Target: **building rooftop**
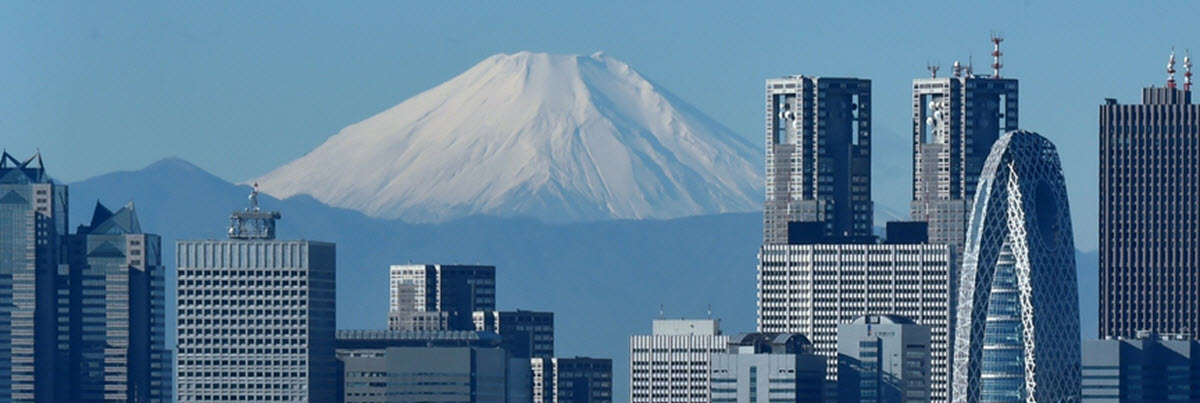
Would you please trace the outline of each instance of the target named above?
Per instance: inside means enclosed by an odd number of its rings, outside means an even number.
[[[658,319],[653,321],[653,335],[678,335],[711,336],[720,335],[719,323],[719,319]]]

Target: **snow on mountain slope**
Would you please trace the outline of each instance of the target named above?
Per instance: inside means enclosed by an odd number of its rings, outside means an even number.
[[[306,193],[329,205],[354,209],[375,217],[403,219],[412,222],[437,222],[468,215],[527,216],[553,223],[615,219],[667,218],[725,212],[753,211],[762,207],[762,153],[731,131],[641,76],[628,65],[599,53],[589,56],[525,53],[494,55],[458,76],[359,123],[348,126],[308,154],[256,179],[263,191],[280,198]]]

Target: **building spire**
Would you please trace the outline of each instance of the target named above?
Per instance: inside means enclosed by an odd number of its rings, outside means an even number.
[[[1185,68],[1184,80],[1184,91],[1190,91],[1191,83],[1192,85],[1191,78],[1192,74],[1191,70],[1192,64],[1190,60],[1190,50],[1185,50],[1185,55],[1183,63]]]
[[[253,185],[253,190],[249,196],[250,204],[250,209],[247,211],[259,211],[258,200],[258,185],[255,181]]]
[[[991,41],[994,47],[992,52],[993,60],[992,66],[993,70],[993,79],[1001,79],[1000,70],[1002,66],[1001,59],[1002,52],[1000,50],[1000,43],[1003,42],[1004,38],[998,34],[993,33],[991,37]]]
[[[1167,87],[1172,89],[1176,88],[1175,75],[1175,54],[1174,47],[1172,46],[1170,55],[1169,60],[1167,66],[1168,78],[1167,83]]]

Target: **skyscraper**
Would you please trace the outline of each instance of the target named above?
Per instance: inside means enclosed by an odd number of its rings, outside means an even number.
[[[1013,131],[997,140],[983,168],[972,209],[959,288],[954,347],[952,399],[957,402],[1074,401],[1080,397],[1080,345],[1078,305],[1073,236],[1067,195],[1058,155],[1053,143],[1038,134],[1025,131]]]
[[[848,323],[863,315],[902,315],[930,328],[932,334],[931,349],[932,397],[935,402],[947,400],[950,346],[952,340],[951,291],[956,259],[951,246],[919,243],[878,243],[872,242],[851,243],[764,245],[759,254],[757,323],[759,332],[806,334],[812,342],[815,353],[827,359],[827,392],[833,399],[837,391],[833,385],[838,379],[837,354],[839,324]],[[924,226],[915,226],[916,230],[924,232]]]
[[[495,311],[495,267],[475,265],[392,265],[390,271],[390,287],[389,330],[476,330],[472,314],[476,311]]]
[[[993,75],[985,77],[976,76],[970,67],[964,67],[955,62],[951,77],[936,77],[937,68],[931,68],[934,77],[913,80],[913,181],[911,211],[912,220],[929,222],[929,242],[954,245],[956,251],[962,251],[967,223],[967,217],[983,165],[994,141],[1005,133],[1018,128],[1018,80],[1001,78],[999,74],[999,38],[993,38],[996,48]]]
[[[69,316],[58,313],[69,308],[70,290],[61,285],[69,271],[64,247],[68,229],[68,213],[67,186],[54,183],[45,170],[39,153],[22,162],[4,151],[0,156],[0,400],[19,402],[44,402],[69,401],[69,376],[59,376],[61,372],[70,372],[70,347]]]
[[[178,402],[220,401],[267,401],[322,402],[335,401],[339,380],[335,350],[335,244],[315,241],[275,239],[275,221],[281,217],[278,212],[259,211],[257,204],[257,189],[252,195],[252,208],[232,213],[228,240],[182,240],[177,242],[178,286]]]
[[[1189,335],[1192,339],[1200,336],[1200,203],[1197,199],[1200,189],[1200,107],[1191,102],[1190,58],[1183,59],[1187,69],[1183,90],[1176,88],[1174,81],[1174,57],[1172,53],[1168,69],[1171,76],[1166,87],[1143,88],[1141,104],[1123,105],[1110,98],[1100,107],[1099,210],[1099,337],[1133,338],[1140,331]]]
[[[79,226],[76,234],[70,236],[69,251],[71,269],[68,282],[71,293],[70,314],[73,376],[70,399],[76,401],[170,402],[173,389],[172,355],[166,348],[165,297],[165,269],[161,261],[161,241],[159,235],[143,233],[132,203],[114,212],[97,202],[90,225]]]
[[[791,76],[786,78],[770,79],[766,81],[766,200],[764,206],[764,244],[787,244],[788,222],[822,222],[825,234],[840,236],[860,236],[873,234],[873,204],[871,200],[870,166],[871,148],[871,80],[851,78],[822,78]]]
[[[652,335],[634,335],[630,337],[630,402],[635,403],[658,402],[710,402],[711,354],[725,352],[729,337],[721,334],[718,320],[670,320],[660,319],[653,321]]]

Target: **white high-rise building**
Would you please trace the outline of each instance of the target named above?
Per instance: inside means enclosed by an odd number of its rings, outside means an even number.
[[[712,354],[727,352],[728,336],[722,335],[719,328],[719,321],[711,319],[697,320],[654,320],[652,334],[630,336],[631,393],[631,403],[650,402],[710,402],[710,371]]]
[[[335,244],[302,240],[274,240],[274,223],[280,213],[259,211],[255,204],[252,209],[234,212],[228,240],[186,240],[177,242],[178,288],[178,334],[178,402],[246,401],[330,402],[337,399],[338,370],[335,352]]]
[[[759,253],[757,326],[759,332],[806,334],[812,341],[815,353],[827,358],[827,393],[836,394],[833,384],[837,381],[837,326],[866,315],[902,315],[932,329],[932,401],[943,401],[947,398],[951,331],[952,281],[955,274],[955,257],[952,245],[932,244],[845,243],[841,244],[765,244]]]

